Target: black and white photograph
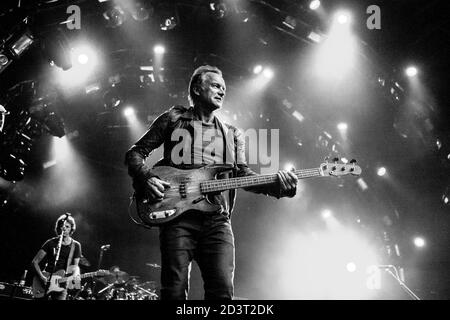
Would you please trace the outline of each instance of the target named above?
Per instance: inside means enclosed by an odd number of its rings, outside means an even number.
[[[0,303],[34,300],[70,300],[77,304],[121,305],[120,300],[149,307],[172,301],[166,314],[176,317],[218,318],[222,315],[285,318],[282,301],[401,301],[450,299],[450,117],[450,3],[444,0],[5,0],[0,3]]]

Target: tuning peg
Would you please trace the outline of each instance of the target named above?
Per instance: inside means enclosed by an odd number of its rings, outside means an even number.
[[[324,162],[328,163],[330,158],[330,156],[325,156],[324,158]]]
[[[357,161],[355,159],[351,159],[353,160],[350,160],[350,164],[355,164]]]
[[[336,158],[333,158],[333,161],[334,163],[338,163],[340,159],[338,157],[334,157]]]

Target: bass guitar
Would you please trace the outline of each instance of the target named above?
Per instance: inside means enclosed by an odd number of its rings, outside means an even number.
[[[209,196],[226,190],[258,186],[275,183],[279,179],[277,174],[258,175],[221,179],[217,179],[217,176],[225,171],[230,171],[229,167],[210,165],[197,169],[190,169],[184,170],[166,166],[154,167],[151,172],[160,179],[170,183],[170,188],[165,190],[163,200],[159,201],[151,201],[140,192],[135,193],[137,211],[138,215],[144,224],[148,226],[156,226],[161,225],[177,217],[186,211],[194,209],[205,212],[214,212],[220,210],[220,205],[212,203]],[[352,160],[350,164],[338,163],[323,163],[316,168],[296,170],[294,172],[299,179],[329,176],[338,177],[350,174],[356,176],[361,174],[361,168],[355,164],[356,161]]]

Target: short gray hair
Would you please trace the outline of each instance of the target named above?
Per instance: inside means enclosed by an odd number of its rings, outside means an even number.
[[[202,76],[208,72],[212,72],[218,74],[222,77],[222,73],[220,69],[214,66],[206,65],[204,65],[199,67],[193,72],[189,84],[189,93],[188,98],[191,105],[193,105],[194,99],[195,94],[193,90],[194,86],[197,85],[201,84],[203,80]]]

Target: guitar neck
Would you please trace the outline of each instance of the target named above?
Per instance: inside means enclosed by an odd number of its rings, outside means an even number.
[[[270,184],[274,183],[278,181],[278,174],[269,174],[267,175],[259,175],[240,177],[226,179],[214,180],[209,180],[201,183],[200,186],[203,193],[219,192],[232,189],[244,188],[249,187]],[[307,169],[297,170],[293,172],[299,179],[303,179],[315,177],[322,176],[321,168],[313,168],[311,169]]]
[[[90,277],[94,277],[94,276],[98,275],[98,272],[88,272],[90,273],[85,273],[80,275],[81,280],[82,279]],[[59,279],[59,281],[57,282],[62,283],[68,281],[70,277],[66,277]]]

